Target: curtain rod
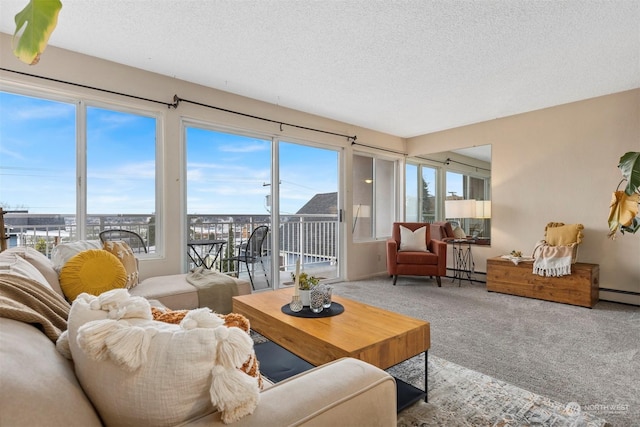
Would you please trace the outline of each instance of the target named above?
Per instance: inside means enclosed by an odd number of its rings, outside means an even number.
[[[465,163],[448,158],[444,161],[436,160],[423,157],[419,156],[415,156],[415,157],[420,159],[442,164],[444,165],[448,165],[453,162],[459,164],[473,168],[482,170],[491,172],[491,169],[484,168],[477,166]]]
[[[287,126],[305,130],[337,136],[343,137],[354,142],[358,139],[356,135],[352,136],[332,132],[293,124],[261,117],[240,112],[213,106],[198,102],[180,98],[174,94],[173,103],[169,103],[119,92],[62,80],[32,74],[0,67],[0,70],[35,78],[74,86],[98,91],[150,102],[165,105],[169,108],[177,108],[180,102],[186,102],[201,106],[258,120],[266,121],[272,123],[279,124],[282,131],[282,126]]]
[[[137,96],[114,91],[81,84],[37,75],[27,73],[9,69],[4,68],[0,68],[0,70],[14,73],[22,75],[41,79],[54,82],[66,84],[74,86],[98,91],[122,96],[155,103],[165,105],[169,108],[176,108],[177,105],[155,100]]]
[[[352,146],[355,145],[374,149],[388,152],[401,155],[406,156],[406,153],[401,152],[385,148],[358,143],[357,143],[355,139],[354,139],[351,144]]]
[[[180,102],[185,102],[200,106],[209,108],[254,119],[268,122],[278,124],[280,125],[280,129],[282,132],[282,126],[287,126],[305,130],[337,136],[343,137],[354,142],[357,140],[357,135],[351,136],[323,130],[293,124],[281,121],[275,120],[253,115],[232,110],[210,105],[199,102],[181,98],[174,94],[174,105],[176,109]]]

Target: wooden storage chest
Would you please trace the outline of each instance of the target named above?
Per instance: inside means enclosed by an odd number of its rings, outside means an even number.
[[[564,303],[592,308],[599,301],[599,264],[577,263],[572,265],[572,275],[557,277],[543,277],[533,273],[533,262],[520,262],[517,266],[510,260],[499,257],[487,259],[487,291],[497,292],[551,301]]]

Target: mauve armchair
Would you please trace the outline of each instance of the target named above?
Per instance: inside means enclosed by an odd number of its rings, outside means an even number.
[[[397,222],[393,224],[392,237],[387,240],[387,267],[389,275],[393,277],[393,285],[396,285],[398,275],[419,276],[435,276],[438,286],[441,287],[441,276],[446,276],[446,263],[447,245],[444,241],[436,240],[431,238],[431,228],[428,223],[406,222]],[[402,247],[400,225],[413,232],[424,227],[425,244],[426,250],[416,250],[412,247],[405,251]]]

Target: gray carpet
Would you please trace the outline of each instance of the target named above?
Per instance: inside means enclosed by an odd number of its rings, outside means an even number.
[[[605,419],[613,426],[640,426],[640,308],[616,303],[600,302],[592,309],[519,297],[487,292],[484,285],[464,283],[461,288],[445,279],[442,288],[437,287],[434,280],[400,277],[396,287],[387,276],[370,280],[338,283],[333,286],[335,294],[429,321],[431,325],[431,355],[564,404],[571,403],[577,404],[581,410]]]

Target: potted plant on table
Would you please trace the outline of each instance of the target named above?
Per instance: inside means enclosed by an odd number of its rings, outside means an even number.
[[[311,276],[304,272],[299,273],[298,287],[302,301],[303,305],[309,306],[309,294],[311,289],[315,286],[319,284],[320,279],[314,276]],[[294,282],[296,282],[296,275],[292,271],[291,276]]]

